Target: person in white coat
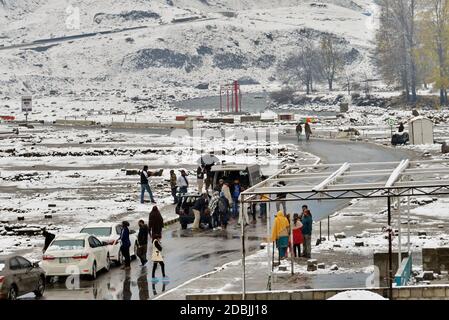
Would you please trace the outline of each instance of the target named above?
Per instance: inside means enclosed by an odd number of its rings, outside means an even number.
[[[158,264],[160,264],[163,277],[166,278],[164,261],[162,253],[161,237],[161,235],[155,235],[154,238],[152,248],[152,256],[151,258],[153,262],[152,277],[154,280],[155,278],[155,274],[157,267]]]

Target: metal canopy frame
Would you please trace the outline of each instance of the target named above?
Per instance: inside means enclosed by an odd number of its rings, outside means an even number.
[[[291,197],[283,198],[282,201],[342,200],[355,199],[386,198],[388,209],[389,249],[389,294],[392,299],[393,272],[392,267],[392,243],[391,208],[393,200],[397,200],[399,208],[400,197],[407,197],[410,203],[410,196],[434,196],[449,195],[449,160],[410,161],[408,158],[400,161],[327,164],[291,165],[281,170],[267,179],[242,192],[241,197],[242,209],[245,215],[249,205],[265,202],[268,203],[267,222],[267,233],[269,237],[270,213],[270,203],[278,201],[277,194],[286,194]],[[243,299],[245,299],[246,291],[246,271],[245,260],[246,256],[244,223],[241,223],[242,245]],[[269,200],[261,199],[262,194],[267,196]],[[397,223],[400,229],[400,212]],[[399,248],[399,259],[401,259],[401,248]],[[408,226],[409,233],[408,240],[410,237],[410,226]],[[410,240],[407,248],[410,252]],[[359,181],[352,181],[355,177]]]

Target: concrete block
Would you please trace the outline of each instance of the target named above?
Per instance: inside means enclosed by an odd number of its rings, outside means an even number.
[[[446,292],[445,288],[435,287],[437,288],[433,288],[434,290],[434,294],[433,296],[435,297],[442,298],[446,297]]]
[[[303,300],[303,295],[301,291],[295,291],[291,293],[291,300]]]
[[[399,299],[405,299],[403,298],[407,299],[411,297],[411,293],[410,289],[398,289],[399,291]]]
[[[312,300],[314,299],[313,295],[313,291],[304,291],[303,290],[302,295],[303,300]]]
[[[252,301],[256,300],[256,294],[252,293],[247,293],[246,296],[246,300],[250,300]]]
[[[326,292],[325,293],[325,298],[326,300],[336,295],[337,293],[337,291],[328,291]]]
[[[423,296],[423,288],[419,287],[413,287],[415,288],[410,288],[410,292],[412,300],[413,299],[421,299]]]
[[[291,296],[290,292],[281,292],[280,295],[280,300],[291,300]]]
[[[325,292],[323,291],[317,291],[313,292],[313,300],[325,300]]]
[[[393,293],[393,299],[398,299],[399,297],[399,290],[397,289],[393,289],[392,295]]]
[[[258,300],[268,300],[268,296],[269,294],[265,292],[262,292],[255,294],[255,299]]]
[[[423,298],[432,298],[434,296],[434,292],[433,288],[423,288]]]

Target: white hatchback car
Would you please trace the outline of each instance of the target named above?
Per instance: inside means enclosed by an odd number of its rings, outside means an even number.
[[[92,235],[96,237],[101,241],[106,242],[110,257],[110,259],[120,266],[123,262],[123,257],[120,248],[121,242],[117,239],[119,239],[122,229],[121,224],[113,223],[101,223],[89,224],[87,225],[80,230],[81,233],[86,233]],[[131,241],[130,253],[132,258],[136,258],[137,254],[137,237],[134,230],[130,230],[130,243]]]
[[[97,271],[104,269],[109,272],[111,261],[108,250],[107,244],[101,241],[94,236],[84,233],[77,234],[65,234],[57,235],[44,254],[41,266],[44,270],[47,277],[58,276],[69,276],[73,274],[89,275],[92,280],[96,279],[97,275]]]

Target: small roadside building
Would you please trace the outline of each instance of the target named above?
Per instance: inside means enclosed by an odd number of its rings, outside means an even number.
[[[418,116],[409,121],[409,126],[410,144],[418,145],[425,144],[434,144],[434,126],[433,122],[429,119],[421,116]]]

